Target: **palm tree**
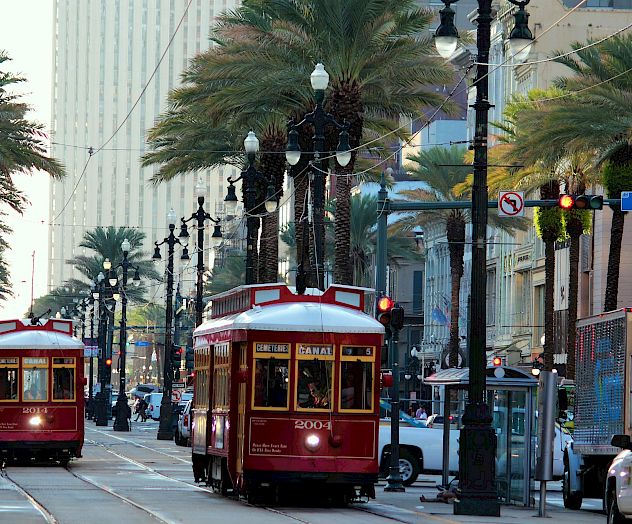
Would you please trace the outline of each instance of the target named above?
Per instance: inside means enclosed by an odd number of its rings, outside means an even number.
[[[50,308],[52,317],[56,312],[60,311],[62,307],[68,307],[69,305],[87,297],[86,289],[82,282],[80,286],[70,283],[66,283],[54,289],[49,293],[35,299],[32,310],[35,315],[40,315],[44,313]],[[28,317],[31,311],[30,310],[25,313],[24,319]]]
[[[429,188],[402,191],[398,193],[410,200],[443,201],[461,200],[467,193],[463,186],[469,176],[466,168],[471,167],[466,161],[466,147],[453,146],[449,148],[435,147],[420,152],[407,159],[412,165],[409,169],[410,178],[423,181]],[[451,295],[450,330],[448,347],[450,367],[456,367],[458,363],[460,302],[460,285],[464,270],[464,254],[466,238],[466,224],[470,219],[470,210],[453,209],[455,210],[428,210],[411,215],[401,220],[401,227],[407,230],[426,226],[431,223],[445,222],[451,272]],[[489,225],[505,231],[527,228],[526,221],[516,220],[510,224],[490,214]]]
[[[28,105],[20,101],[21,95],[14,93],[14,86],[26,79],[4,71],[3,64],[11,59],[4,51],[0,51],[0,202],[21,214],[28,201],[16,187],[11,175],[28,174],[33,170],[47,171],[53,178],[59,179],[65,175],[62,165],[56,160],[47,156],[47,136],[44,132],[44,126],[26,119],[26,114],[30,109]],[[9,247],[4,239],[11,233],[10,228],[0,221],[0,233],[3,237],[0,241],[0,300],[4,300],[11,295],[11,284],[7,265],[4,259],[4,251]],[[0,217],[6,216],[3,212]]]
[[[449,81],[452,73],[439,60],[431,57],[431,40],[425,31],[432,17],[431,12],[416,8],[414,0],[280,0],[276,1],[252,0],[219,18],[215,39],[219,45],[205,55],[206,67],[194,71],[201,75],[211,93],[206,108],[212,107],[214,117],[243,113],[269,112],[297,118],[313,105],[313,95],[307,81],[315,62],[321,60],[326,64],[332,77],[332,89],[326,105],[337,119],[349,121],[351,146],[356,146],[364,139],[377,137],[400,128],[397,121],[400,115],[417,116],[425,106],[439,102],[439,96],[423,87]],[[355,153],[350,164],[340,175],[336,198],[338,202],[336,242],[339,264],[336,262],[336,281],[350,283],[349,258],[349,174],[354,171]],[[302,216],[305,164],[290,173],[303,176],[295,185],[296,217]],[[302,224],[297,224],[297,249],[301,250]],[[392,135],[393,140],[406,135],[400,130]],[[336,149],[328,135],[327,150]],[[200,59],[193,67],[204,64]],[[302,141],[303,151],[309,151]]]
[[[573,95],[542,102],[534,106],[544,110],[539,116],[539,125],[533,138],[541,145],[540,155],[552,157],[560,150],[572,152],[594,152],[596,165],[602,167],[602,182],[609,198],[620,198],[621,190],[632,190],[632,147],[629,143],[629,137],[632,126],[632,105],[630,101],[631,82],[627,73],[632,67],[632,35],[618,35],[595,46],[582,50],[577,50],[583,45],[577,42],[571,47],[578,51],[571,57],[561,57],[556,60],[570,68],[573,75],[559,79],[556,83],[558,87]],[[604,312],[617,308],[620,255],[625,214],[617,207],[613,207],[607,279],[604,306]],[[532,112],[524,117],[535,118]]]
[[[112,226],[105,228],[100,226],[92,230],[86,232],[79,246],[94,252],[94,255],[78,255],[66,261],[71,264],[86,278],[87,282],[77,279],[70,279],[67,283],[88,294],[92,282],[96,280],[97,275],[103,271],[103,261],[107,258],[115,265],[124,258],[121,246],[123,240],[127,238],[131,247],[128,257],[129,262],[139,267],[139,276],[157,281],[161,277],[155,269],[152,261],[141,251],[145,234],[139,231],[124,227],[116,228]],[[129,300],[140,300],[144,293],[144,289],[129,286],[127,292]]]
[[[239,286],[244,284],[246,267],[245,260],[245,253],[241,252],[233,252],[227,254],[222,264],[214,267],[211,271],[211,275],[204,289],[207,294],[216,294]]]

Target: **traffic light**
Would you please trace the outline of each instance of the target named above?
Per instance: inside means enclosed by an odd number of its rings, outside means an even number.
[[[498,367],[502,365],[502,361],[501,357],[495,356],[497,357],[494,357],[492,362],[494,367]]]
[[[187,371],[191,372],[194,368],[194,352],[193,347],[189,346],[186,346],[185,359],[185,367]]]
[[[386,327],[390,327],[392,316],[392,311],[394,306],[394,302],[389,296],[383,296],[378,299],[377,306],[377,319],[380,323]]]
[[[558,200],[558,206],[564,210],[578,209],[593,210],[601,210],[603,207],[603,195],[578,195],[562,194]]]
[[[112,359],[111,358],[107,358],[105,361],[105,364],[108,368],[111,367],[112,363]]]
[[[181,364],[183,350],[182,347],[174,345],[173,348],[172,362],[174,367],[176,368],[180,368]]]
[[[397,303],[391,310],[391,321],[390,325],[392,329],[398,331],[402,329],[404,324],[404,308]]]

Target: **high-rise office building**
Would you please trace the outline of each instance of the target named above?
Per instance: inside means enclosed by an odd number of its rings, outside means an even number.
[[[173,207],[178,216],[189,216],[197,207],[194,189],[198,174],[188,174],[156,187],[150,180],[156,168],[141,168],[140,159],[146,148],[146,134],[167,106],[168,91],[177,86],[190,58],[210,47],[209,32],[215,16],[236,6],[239,0],[55,0],[54,7],[52,122],[52,154],[66,165],[68,176],[62,181],[52,183],[50,206],[50,242],[49,285],[52,289],[78,274],[66,260],[83,252],[79,244],[85,232],[99,226],[125,226],[143,231],[146,235],[146,251],[151,255],[152,242],[166,237],[166,213]],[[227,177],[238,175],[232,167],[224,167],[201,173],[208,189],[205,207],[212,215],[217,213],[223,200]],[[184,271],[182,279],[193,280],[194,256],[190,274]]]

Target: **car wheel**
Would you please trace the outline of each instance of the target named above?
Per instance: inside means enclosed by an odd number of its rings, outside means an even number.
[[[412,453],[405,449],[400,449],[399,467],[403,485],[408,486],[412,485],[417,480],[420,470],[418,461],[412,454]]]
[[[562,490],[564,507],[568,509],[576,510],[580,509],[582,504],[583,498],[581,494],[571,492],[570,483],[570,473],[569,468],[567,463],[565,461],[564,469],[564,473],[562,481]]]
[[[607,523],[610,524],[623,524],[627,521],[623,516],[618,509],[616,493],[612,492],[609,497],[610,501],[608,506]]]

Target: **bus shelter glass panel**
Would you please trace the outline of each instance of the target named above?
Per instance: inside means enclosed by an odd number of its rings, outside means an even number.
[[[48,401],[48,357],[25,357],[22,359],[23,375],[23,401]]]

